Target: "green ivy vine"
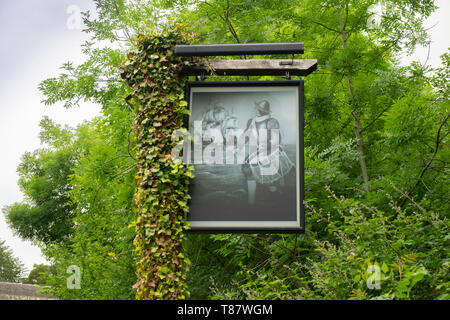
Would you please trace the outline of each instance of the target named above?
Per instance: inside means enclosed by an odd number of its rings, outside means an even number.
[[[120,67],[121,76],[130,87],[131,93],[127,101],[134,106],[136,117],[134,132],[135,144],[137,148],[137,191],[135,195],[135,207],[138,212],[137,220],[129,226],[137,228],[134,242],[137,259],[137,270],[138,280],[134,287],[137,291],[137,299],[186,299],[189,294],[186,282],[186,269],[191,262],[182,253],[182,243],[186,236],[184,231],[189,228],[183,215],[188,209],[187,202],[189,198],[188,189],[190,180],[193,176],[192,167],[171,158],[171,153],[176,143],[171,138],[173,131],[182,128],[184,115],[188,112],[186,108],[187,103],[184,99],[185,78],[181,74],[182,68],[196,62],[191,58],[175,57],[174,52],[175,45],[181,43],[192,43],[193,36],[184,31],[182,26],[178,25],[158,34],[136,36],[131,49]]]

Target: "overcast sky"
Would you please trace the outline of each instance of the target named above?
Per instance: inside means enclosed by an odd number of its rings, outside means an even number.
[[[94,8],[89,0],[76,1],[54,0],[0,0],[0,153],[0,208],[22,200],[23,196],[17,184],[18,178],[16,170],[23,153],[41,147],[38,135],[40,130],[39,123],[43,116],[47,115],[58,123],[74,126],[99,114],[100,107],[90,104],[84,104],[78,108],[65,109],[60,105],[46,106],[41,103],[43,97],[37,87],[42,80],[59,74],[58,68],[66,61],[82,62],[84,58],[80,50],[80,45],[89,38],[73,23],[66,27],[71,14],[67,13],[71,5],[76,5],[83,11]],[[25,242],[14,236],[6,224],[4,215],[0,212],[0,237],[14,252],[30,271],[34,263],[44,263],[45,259],[41,255],[40,250],[29,242]]]
[[[73,28],[72,18],[73,10],[79,8],[82,12],[94,8],[91,0],[0,0],[0,153],[0,207],[24,200],[17,183],[18,177],[16,170],[23,153],[40,147],[39,134],[39,122],[45,114],[58,123],[74,126],[85,120],[91,119],[100,113],[100,107],[90,104],[82,104],[79,108],[65,109],[60,105],[44,106],[41,102],[43,98],[37,88],[38,84],[46,78],[58,75],[58,69],[64,62],[71,61],[79,64],[84,58],[80,51],[80,44],[87,40],[87,36],[79,29]],[[440,63],[439,57],[450,45],[449,37],[450,27],[450,0],[437,0],[439,8],[426,23],[427,28],[436,25],[430,30],[432,42],[428,64],[437,67]],[[29,242],[23,241],[14,235],[7,225],[0,211],[0,240],[4,240],[30,272],[34,263],[46,263],[38,248]],[[422,64],[427,60],[428,48],[417,49],[412,57],[403,57],[402,65],[418,59]]]

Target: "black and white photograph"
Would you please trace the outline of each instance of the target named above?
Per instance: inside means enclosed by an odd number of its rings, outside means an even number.
[[[289,82],[237,83],[207,83],[197,82],[188,84],[188,89],[190,114],[188,124],[191,137],[191,147],[188,153],[190,161],[194,166],[195,177],[191,183],[191,199],[188,220],[193,230],[213,229],[218,230],[230,229],[267,230],[288,229],[301,230],[302,160],[302,128],[303,118],[301,101],[302,81],[287,81]]]

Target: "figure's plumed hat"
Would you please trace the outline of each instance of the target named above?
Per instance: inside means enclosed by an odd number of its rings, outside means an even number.
[[[268,101],[266,100],[260,100],[262,101],[255,102],[256,108],[260,111],[266,114],[269,114],[271,112],[270,107],[270,105]]]

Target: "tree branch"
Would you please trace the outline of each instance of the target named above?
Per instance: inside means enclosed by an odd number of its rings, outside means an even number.
[[[442,129],[445,124],[449,118],[450,117],[450,113],[448,113],[440,125],[437,132],[436,139],[435,148],[431,158],[430,159],[424,168],[422,169],[416,182],[414,185],[405,196],[401,204],[402,208],[406,202],[410,197],[412,193],[417,186],[422,180],[423,177],[425,173],[429,168],[434,160],[437,154],[440,143],[443,139],[441,141],[440,134]]]
[[[310,20],[314,23],[318,25],[323,27],[324,28],[339,34],[341,32],[337,30],[327,26],[322,23],[319,22],[315,20]]]
[[[91,207],[92,208],[93,208],[96,202],[98,194],[101,189],[103,189],[106,184],[114,179],[119,176],[123,175],[127,173],[138,164],[134,163],[122,171],[114,175],[108,179],[108,181],[104,183],[97,189],[92,202]]]

